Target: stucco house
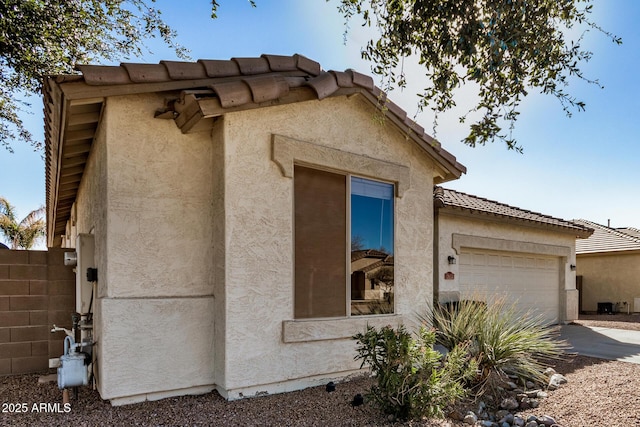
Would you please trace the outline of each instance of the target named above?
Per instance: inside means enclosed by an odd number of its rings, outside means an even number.
[[[351,336],[368,325],[413,324],[415,313],[427,308],[433,299],[434,231],[433,186],[458,178],[466,169],[377,88],[370,77],[353,71],[323,71],[318,63],[301,55],[259,57],[112,66],[79,66],[80,75],[50,76],[44,83],[45,113],[48,247],[76,247],[79,264],[97,267],[97,281],[80,285],[76,308],[92,326],[93,366],[99,394],[116,404],[217,390],[227,398],[293,390],[347,375],[357,370]],[[559,262],[574,259],[571,250],[560,236],[549,244],[531,244]],[[352,268],[352,242],[373,262],[383,263]],[[561,236],[579,233],[579,228],[558,224]],[[386,270],[367,279],[366,273],[384,266]],[[83,280],[84,268],[78,268],[78,280]],[[552,234],[543,229],[540,239]],[[514,225],[513,236],[521,236]]]
[[[566,323],[578,318],[578,292],[575,285],[576,243],[590,236],[593,230],[585,225],[514,207],[495,201],[453,190],[437,187],[434,191],[435,218],[434,297],[443,303],[463,299],[470,299],[491,302],[499,298],[504,299],[508,304],[513,303],[523,312],[534,311],[550,323]]]
[[[635,313],[640,312],[640,230],[631,227],[613,228],[590,221],[580,219],[575,222],[594,229],[594,233],[587,239],[576,241],[577,273],[581,283],[581,310],[588,312],[612,312]]]

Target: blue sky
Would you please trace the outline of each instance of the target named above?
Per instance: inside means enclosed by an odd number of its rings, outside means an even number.
[[[466,127],[458,123],[456,111],[441,118],[436,138],[469,169],[462,178],[444,186],[519,207],[566,219],[583,218],[606,225],[609,218],[613,227],[627,226],[640,227],[640,198],[638,192],[640,177],[640,119],[640,81],[637,76],[640,65],[640,31],[636,28],[640,14],[640,0],[608,0],[594,2],[593,19],[606,29],[623,38],[623,45],[617,46],[600,33],[592,32],[585,37],[584,47],[594,52],[592,60],[582,67],[586,77],[600,80],[604,89],[578,81],[573,82],[568,91],[588,104],[585,112],[577,112],[568,119],[556,100],[534,93],[524,101],[515,134],[524,149],[524,155],[509,150],[500,142],[470,149],[459,141],[466,135]],[[185,2],[157,0],[166,21],[179,32],[178,42],[190,49],[192,59],[227,59],[233,57],[258,56],[263,53],[290,55],[299,53],[319,62],[324,69],[342,70],[350,68],[370,74],[370,65],[360,59],[360,48],[367,41],[367,33],[354,22],[345,44],[343,21],[335,7],[335,1],[313,0],[257,0],[258,8],[252,9],[247,1],[222,0],[217,21],[209,18],[209,0],[192,0]],[[14,143],[15,155],[0,148],[0,194],[17,207],[20,218],[45,203],[44,163],[41,153],[35,153],[24,144]],[[393,90],[389,97],[412,115],[416,112],[417,99],[414,95],[424,84],[412,63],[405,64],[412,85],[403,91]],[[23,116],[27,125],[37,138],[43,139],[42,103],[38,97],[31,99],[33,114]],[[176,59],[172,51],[153,41],[148,44],[153,53],[123,61],[136,62],[157,62],[163,59]],[[456,99],[459,105],[471,105],[473,98],[467,89]],[[432,120],[428,111],[415,117],[429,131]]]

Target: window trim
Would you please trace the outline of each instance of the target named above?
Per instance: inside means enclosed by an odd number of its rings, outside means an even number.
[[[386,314],[382,315],[360,316],[341,318],[295,319],[282,321],[282,341],[285,343],[292,343],[328,340],[351,339],[355,333],[365,331],[368,326],[373,326],[379,328],[389,325],[397,327],[405,323],[407,319],[402,314]]]
[[[402,198],[405,192],[411,188],[410,167],[362,155],[298,140],[280,135],[272,134],[272,160],[278,167],[283,177],[293,179],[294,164],[345,174],[350,174],[373,180],[377,180],[394,184],[396,198]],[[354,333],[363,329],[363,325],[380,323],[380,325],[396,322],[402,323],[405,317],[394,308],[395,313],[365,316],[353,316],[334,318],[319,318],[282,320],[282,340],[286,343],[350,338]],[[394,237],[396,234],[397,215],[394,219]],[[348,287],[348,304],[350,304],[350,287]],[[350,188],[345,197],[350,198]],[[350,245],[350,220],[348,234]],[[349,278],[345,276],[345,286]],[[340,333],[334,329],[339,326]],[[295,260],[291,260],[294,269]],[[395,204],[395,212],[397,212],[397,204]],[[345,263],[351,261],[346,258]],[[292,215],[294,207],[292,204]]]
[[[272,137],[272,160],[278,165],[283,176],[293,178],[294,164],[321,169],[337,173],[358,175],[364,178],[386,182],[393,183],[395,187],[395,196],[400,199],[411,186],[409,167],[386,161],[298,140],[275,134]]]

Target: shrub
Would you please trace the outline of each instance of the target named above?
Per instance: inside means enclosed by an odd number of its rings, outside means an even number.
[[[413,338],[403,325],[395,330],[390,325],[379,329],[368,327],[366,333],[359,333],[353,337],[358,341],[356,360],[362,360],[361,367],[368,364],[377,381],[368,394],[369,399],[384,412],[400,419],[407,419],[425,416],[443,416],[443,408],[464,396],[465,392],[462,384],[476,374],[477,365],[467,357],[468,351],[461,346],[455,346],[445,358],[432,348],[436,340],[434,331],[421,328],[417,337]]]
[[[559,328],[546,326],[542,317],[519,311],[514,304],[509,305],[501,300],[491,305],[470,301],[462,301],[457,304],[438,308],[432,311],[431,316],[436,331],[436,342],[450,350],[462,344],[466,344],[470,356],[478,361],[480,375],[476,382],[482,386],[490,380],[504,378],[507,374],[515,375],[523,381],[528,380],[541,383],[545,380],[544,373],[545,363],[552,359],[559,359],[568,347],[566,343],[558,339]]]

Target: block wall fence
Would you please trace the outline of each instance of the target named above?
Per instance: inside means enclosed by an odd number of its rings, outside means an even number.
[[[65,334],[63,332],[51,333],[53,324],[70,329],[72,325],[71,315],[75,310],[75,276],[72,267],[64,266],[64,249],[52,248],[47,251],[29,251],[0,249],[0,375],[18,374],[48,371],[48,359],[60,357],[63,353],[63,342]]]

